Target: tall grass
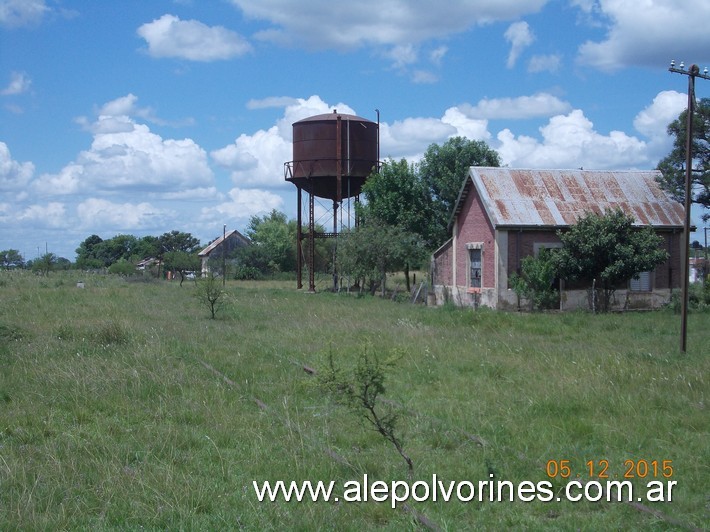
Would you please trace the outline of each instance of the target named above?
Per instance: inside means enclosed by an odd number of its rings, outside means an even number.
[[[404,353],[387,379],[387,398],[400,409],[399,427],[417,479],[471,480],[546,480],[546,461],[567,459],[583,477],[587,460],[609,460],[609,473],[623,475],[625,460],[673,460],[675,487],[672,503],[645,503],[657,516],[622,503],[409,503],[412,508],[442,529],[670,529],[677,522],[700,529],[708,523],[707,490],[710,468],[708,397],[710,389],[710,314],[690,314],[687,356],[678,353],[679,318],[670,312],[595,316],[586,313],[522,314],[427,308],[367,297],[296,292],[291,283],[227,283],[227,304],[214,321],[195,301],[192,283],[132,283],[113,277],[84,277],[85,288],[76,288],[77,274],[53,275],[47,278],[3,273],[0,285],[0,521],[2,529],[330,529],[411,528],[417,526],[414,514],[392,509],[385,503],[258,503],[251,481],[356,479],[405,480],[407,472],[391,444],[324,396],[307,369],[324,369],[331,354],[342,366],[352,365],[366,346],[381,354]]]

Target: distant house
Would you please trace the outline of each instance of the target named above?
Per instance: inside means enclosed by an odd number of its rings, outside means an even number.
[[[508,282],[512,273],[519,272],[522,258],[539,253],[539,248],[553,248],[562,246],[556,232],[569,226],[590,212],[601,214],[607,210],[617,208],[634,217],[638,226],[651,226],[662,238],[670,259],[650,272],[641,272],[638,280],[630,279],[626,287],[617,290],[611,308],[658,307],[668,301],[672,290],[680,288],[681,270],[681,249],[684,214],[683,207],[660,188],[656,181],[658,171],[638,171],[528,170],[504,168],[472,167],[458,199],[450,226],[453,236],[432,255],[432,279],[437,305],[449,300],[460,306],[485,306],[501,309],[518,309],[520,302]],[[564,281],[559,281],[560,309],[587,308],[587,287],[566,287]]]
[[[703,257],[690,257],[689,281],[692,283],[699,282],[704,282],[706,277],[708,274],[708,268],[709,264],[708,260]]]
[[[151,257],[143,259],[136,264],[136,269],[142,271],[150,268],[155,265],[159,264],[160,260],[154,257]]]
[[[197,254],[201,259],[201,269],[202,275],[210,273],[210,262],[216,260],[222,260],[223,258],[229,258],[237,247],[242,247],[250,245],[251,241],[235,229],[216,239]]]

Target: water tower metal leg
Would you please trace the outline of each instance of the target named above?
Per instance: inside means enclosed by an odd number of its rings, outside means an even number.
[[[308,237],[309,243],[308,263],[309,273],[309,292],[315,292],[315,279],[314,274],[315,252],[315,234],[314,211],[314,196],[311,190],[309,194],[309,233]]]
[[[297,289],[302,289],[303,286],[302,281],[302,241],[303,237],[302,232],[302,190],[299,186],[297,189],[297,248],[296,252],[297,266]]]
[[[333,261],[333,292],[337,292],[338,284],[337,257],[337,242],[338,226],[337,222],[338,210],[338,202],[334,200],[333,205],[333,237],[334,239],[332,259]]]

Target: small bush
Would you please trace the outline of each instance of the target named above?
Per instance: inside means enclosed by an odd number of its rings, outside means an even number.
[[[222,307],[224,303],[224,291],[222,287],[223,282],[211,273],[205,277],[196,280],[196,291],[195,295],[201,305],[205,306],[210,311],[211,319],[216,319],[216,314]]]
[[[263,278],[261,271],[257,268],[252,266],[243,265],[239,265],[236,269],[234,277],[237,280],[259,280]]]
[[[554,285],[557,273],[549,250],[542,248],[537,257],[531,256],[525,257],[521,263],[521,274],[513,274],[510,279],[510,284],[519,297],[528,300],[533,309],[539,310],[559,308],[559,294]]]

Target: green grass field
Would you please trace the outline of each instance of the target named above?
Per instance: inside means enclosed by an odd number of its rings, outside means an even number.
[[[85,276],[83,289],[76,287],[79,273],[53,274],[48,277],[0,272],[0,530],[116,529],[255,530],[464,529],[654,530],[707,529],[710,517],[710,313],[690,314],[687,355],[679,354],[680,317],[669,311],[605,315],[583,313],[521,314],[429,308],[363,296],[296,292],[293,283],[227,283],[226,304],[214,321],[196,299],[194,284],[128,282],[117,277]],[[340,368],[352,368],[365,350],[396,361],[387,374],[384,407],[399,409],[397,431],[414,465],[414,480],[473,481],[495,479],[515,482],[548,480],[547,462],[568,460],[573,479],[589,480],[586,462],[607,460],[609,478],[622,478],[627,460],[673,464],[670,480],[651,470],[633,485],[643,487],[648,480],[676,481],[672,502],[617,503],[613,502],[410,502],[393,510],[388,502],[258,502],[252,481],[331,480],[407,480],[407,467],[395,449],[357,415],[331,400],[304,366],[323,372],[331,355]],[[554,489],[561,490],[566,481],[552,478]]]

